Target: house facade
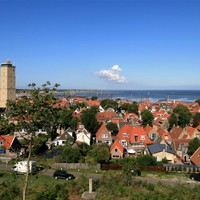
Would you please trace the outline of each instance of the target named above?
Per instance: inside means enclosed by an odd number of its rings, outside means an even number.
[[[109,145],[109,147],[112,143],[112,136],[111,134],[106,127],[105,124],[102,124],[98,131],[97,130],[96,137],[96,141],[97,145],[99,143],[105,143]]]

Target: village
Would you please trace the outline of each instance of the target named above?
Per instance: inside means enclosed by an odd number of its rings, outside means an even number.
[[[195,152],[188,152],[189,143],[196,138],[199,139],[200,133],[200,125],[193,127],[192,117],[189,123],[183,127],[174,124],[171,128],[169,122],[170,116],[174,109],[179,105],[186,107],[193,116],[198,113],[200,108],[198,102],[186,103],[178,101],[171,101],[151,103],[148,99],[137,104],[138,107],[137,114],[133,112],[128,112],[123,109],[123,105],[130,105],[134,102],[130,102],[123,100],[109,100],[117,103],[117,107],[120,108],[120,112],[111,107],[104,108],[100,105],[103,100],[91,100],[80,97],[74,97],[76,98],[68,99],[58,98],[55,106],[64,109],[79,105],[73,112],[73,117],[77,119],[77,128],[73,129],[69,127],[65,129],[61,128],[57,130],[57,137],[52,141],[49,139],[46,143],[49,149],[60,146],[64,146],[67,140],[71,137],[75,144],[85,143],[89,146],[93,144],[100,144],[105,143],[109,147],[110,155],[110,159],[122,159],[126,157],[135,157],[148,154],[154,156],[158,162],[166,159],[168,163],[175,164],[200,165],[200,147],[195,150]],[[1,158],[4,159],[4,155],[13,159],[23,153],[23,147],[16,155],[15,149],[19,150],[20,142],[21,141],[30,137],[25,128],[19,131],[15,131],[13,135],[0,135],[1,147]],[[84,125],[81,121],[82,112],[92,107],[97,107],[96,119],[99,125],[99,129],[95,132],[91,133]],[[142,114],[146,109],[152,114],[153,118],[150,118],[149,124],[144,125]],[[35,132],[35,138],[39,135],[48,135],[48,132],[41,129]],[[108,124],[114,124],[118,131],[110,130],[107,127]],[[14,120],[13,123],[18,124]]]

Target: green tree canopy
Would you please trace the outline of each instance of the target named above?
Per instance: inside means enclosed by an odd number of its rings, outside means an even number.
[[[105,99],[101,101],[100,105],[105,109],[112,108],[116,110],[118,107],[118,103],[115,101],[111,99]]]
[[[89,159],[93,161],[91,162],[100,163],[108,163],[108,162],[110,159],[110,154],[109,147],[105,144],[95,144],[91,147],[93,148],[89,151],[88,156],[92,159]]]
[[[179,103],[173,111],[176,115],[177,117],[178,125],[183,128],[183,127],[187,126],[190,122],[192,117],[192,114],[191,113],[185,105],[180,104]]]
[[[91,136],[94,136],[100,127],[100,125],[97,120],[96,117],[96,115],[98,111],[98,107],[97,107],[94,106],[89,109],[87,109],[83,111],[81,116],[81,120],[86,129],[93,135]]]
[[[36,84],[34,83],[27,85],[32,89],[30,90],[31,98],[26,97],[22,98],[17,101],[8,101],[7,104],[7,112],[6,112],[8,119],[15,119],[17,122],[16,128],[21,129],[26,129],[26,130],[30,136],[28,147],[28,153],[27,166],[29,166],[29,162],[31,157],[33,140],[35,133],[38,129],[43,129],[52,135],[56,133],[56,130],[58,126],[58,111],[59,109],[55,106],[56,102],[54,95],[54,93],[59,85],[60,84],[56,84],[52,87],[50,82],[48,81],[42,85],[42,88],[36,86]],[[26,193],[28,185],[29,167],[27,167],[27,171],[23,191],[23,200],[27,199],[26,198]]]
[[[69,123],[70,128],[74,130],[76,130],[77,129],[77,125],[80,120],[78,119],[80,118],[74,117],[73,117]]]
[[[177,126],[178,125],[178,121],[177,117],[175,113],[172,113],[169,118],[168,120],[169,122],[169,129],[171,129],[174,125]]]
[[[99,98],[97,96],[93,96],[92,95],[91,100],[97,100]]]
[[[195,138],[189,142],[188,150],[188,154],[191,155],[200,147],[200,140],[197,138]]]
[[[117,125],[115,124],[117,123],[109,122],[106,126],[106,128],[110,131],[113,136],[116,136],[119,130]]]
[[[141,112],[142,122],[143,126],[147,126],[148,125],[152,126],[153,125],[153,121],[154,119],[153,114],[148,110],[146,109]]]
[[[49,133],[55,133],[57,128],[59,125],[58,121],[59,115],[59,110],[61,110],[54,106],[56,104],[56,100],[54,96],[54,92],[59,85],[57,84],[54,85],[53,88],[50,88],[51,85],[50,82],[45,83],[47,84],[43,84],[42,88],[36,88],[36,86],[34,83],[29,85],[31,88],[30,92],[32,96],[32,98],[25,97],[16,101],[8,101],[7,106],[7,113],[6,113],[9,119],[13,118],[18,122],[17,127],[22,129],[22,128],[27,130],[27,132],[32,133],[39,129],[43,129],[47,131]]]
[[[200,113],[195,113],[193,117],[193,127],[198,127],[196,126],[200,125]]]
[[[125,103],[121,105],[122,109],[129,113],[133,113],[138,114],[138,104],[135,102],[131,103],[133,104]]]
[[[11,134],[14,132],[14,127],[15,127],[14,123],[9,122],[9,120],[5,114],[3,113],[1,114],[0,115],[0,135],[4,135]]]
[[[67,163],[78,163],[81,157],[81,155],[80,148],[78,147],[66,146],[63,151],[62,154],[62,155],[64,159]]]
[[[194,102],[197,102],[200,106],[200,99],[198,99]]]
[[[58,113],[58,122],[60,126],[60,127],[65,129],[69,127],[70,127],[70,122],[72,121],[73,117],[73,111],[67,108],[62,108],[64,109],[60,109]]]
[[[148,155],[138,155],[140,156],[136,157],[136,161],[138,166],[156,166],[157,164],[156,158],[154,156]]]

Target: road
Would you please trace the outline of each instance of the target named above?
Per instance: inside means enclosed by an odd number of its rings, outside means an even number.
[[[161,183],[165,185],[172,185],[182,184],[187,185],[190,187],[194,187],[198,185],[200,185],[200,182],[191,180],[190,179],[185,177],[180,174],[181,175],[177,178],[163,178],[157,177],[154,175],[150,174],[145,177],[139,176],[141,177],[134,177],[137,181],[141,181],[143,182],[150,183],[154,184]],[[89,178],[96,179],[100,179],[104,176],[111,178],[113,177],[111,175],[95,174],[75,172],[69,172],[72,173],[76,178],[83,176]],[[41,172],[43,175],[52,176],[53,176],[53,172],[56,170],[48,169],[46,169]]]
[[[180,174],[181,175],[177,178],[162,178],[152,174],[150,174],[145,177],[142,176],[138,177],[134,177],[134,179],[140,181],[153,184],[160,183],[166,185],[172,185],[183,184],[192,187],[199,185],[200,185],[200,182],[191,180],[190,179],[185,177]],[[76,177],[78,178],[82,176],[94,179],[100,179],[104,176],[111,178],[113,177],[110,175],[97,174],[93,173],[94,174],[89,173],[73,172],[69,172],[71,173]],[[40,173],[47,176],[53,176],[53,172],[56,170],[50,169],[45,169],[40,172]],[[4,164],[0,164],[0,170],[9,171],[11,171],[11,166],[9,165]]]

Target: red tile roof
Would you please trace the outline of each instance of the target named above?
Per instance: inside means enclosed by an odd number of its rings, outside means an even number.
[[[173,140],[174,139],[178,139],[181,134],[183,130],[181,127],[174,126],[169,133],[170,133],[170,134]]]
[[[1,135],[0,138],[0,140],[3,140],[4,142],[4,147],[7,149],[9,149],[11,146],[13,142],[15,137],[13,136],[9,136]]]
[[[116,139],[114,143],[111,145],[110,150],[111,151],[115,148],[117,147],[119,150],[119,152],[120,150],[123,155],[124,151],[124,148],[118,139]]]
[[[190,137],[192,137],[196,129],[190,126],[189,126],[185,127],[185,128]]]
[[[133,143],[135,142],[141,142],[145,144],[151,144],[152,142],[149,138],[147,133],[144,131],[143,127],[132,127],[131,125],[127,124],[123,126],[119,131],[117,135],[117,137],[121,140],[127,140],[125,141]],[[136,140],[137,137],[137,141]]]
[[[190,141],[192,140],[190,139],[176,139],[174,140],[173,141],[173,142],[175,150],[177,150],[180,144],[184,144],[188,146]]]
[[[116,113],[114,112],[98,112],[96,116],[97,120],[100,121],[109,120],[112,118],[110,117],[116,116]]]
[[[125,113],[124,119],[127,120],[129,118],[139,118],[137,117],[139,116],[134,113],[127,113],[126,115]]]
[[[198,165],[200,166],[200,147],[199,147],[190,158],[190,160],[193,164]]]
[[[152,127],[148,125],[144,128],[144,129],[147,134],[154,129],[152,128],[154,127]]]
[[[99,105],[100,107],[100,101],[96,100],[88,100],[84,102],[91,107],[94,106],[98,107]]]
[[[102,133],[106,134],[110,134],[110,133],[106,127],[105,124],[102,124],[100,128],[99,129],[96,134],[96,138],[98,138]]]

